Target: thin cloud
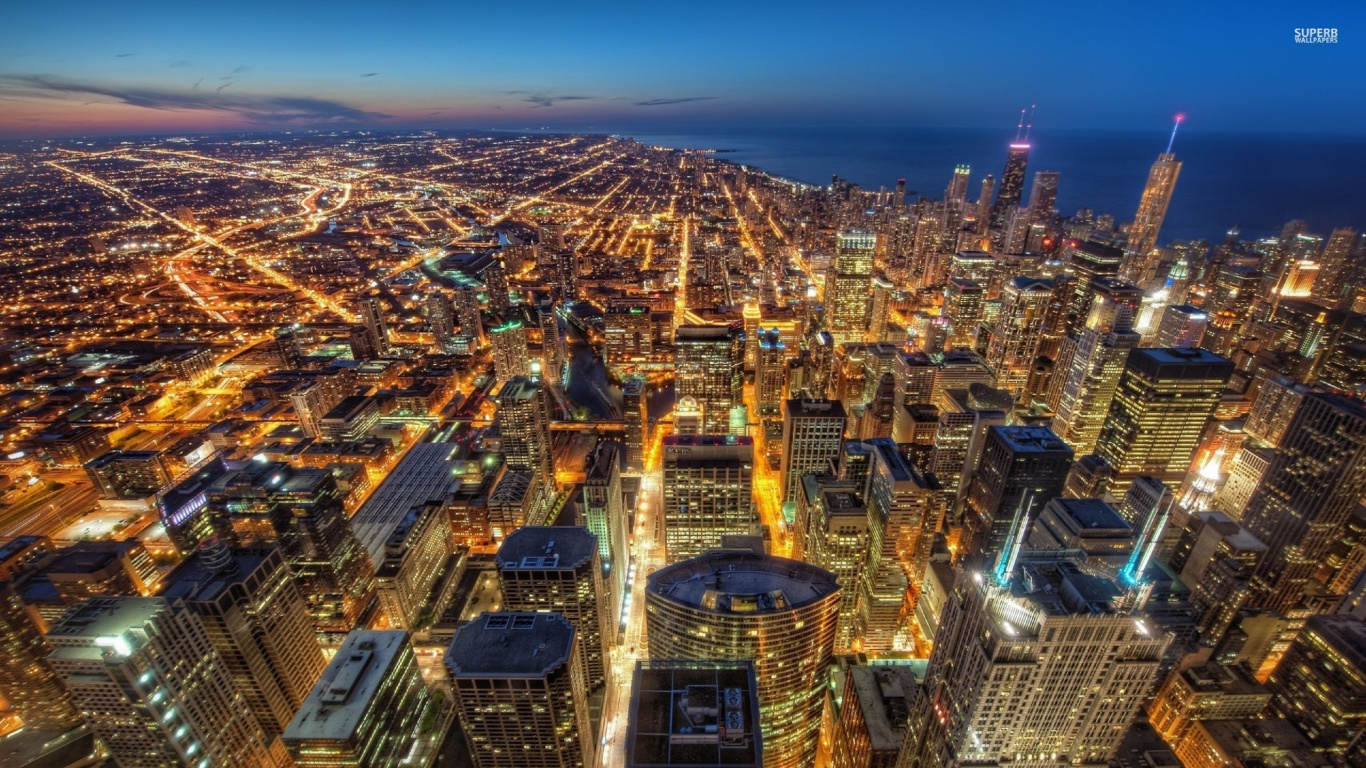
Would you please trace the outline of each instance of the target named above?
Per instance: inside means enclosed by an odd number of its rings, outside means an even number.
[[[250,67],[246,65],[239,65],[235,68],[234,68],[230,74],[236,75],[237,74],[241,74],[250,71]]]
[[[0,74],[0,93],[30,97],[60,99],[99,96],[132,106],[156,110],[191,110],[235,115],[254,123],[266,125],[281,125],[323,123],[355,123],[370,122],[391,116],[383,113],[364,110],[336,101],[304,96],[277,96],[170,91],[147,88],[117,88],[52,78],[38,75]]]
[[[714,96],[697,96],[693,97],[667,98],[659,98],[635,102],[635,106],[641,106],[645,107],[670,105],[701,101],[712,100],[719,98]]]
[[[192,90],[196,90],[201,83],[203,82],[203,78],[202,77],[198,79],[197,79],[193,85],[192,86]]]
[[[533,105],[533,108],[545,108],[552,107],[557,103],[563,101],[590,100],[596,97],[584,95],[560,95],[543,92],[536,92],[520,90],[501,91],[501,93],[513,95],[523,95],[522,101]]]
[[[117,58],[123,58],[130,57],[136,55],[133,53],[123,53],[114,55]]]
[[[361,78],[367,78],[376,76],[380,74],[379,72],[371,72],[365,73],[360,75]]]
[[[215,91],[215,93],[220,93],[229,86],[233,85],[233,81],[231,81],[219,86]]]
[[[193,63],[189,60],[177,60],[169,63],[169,68],[183,68],[188,67]]]

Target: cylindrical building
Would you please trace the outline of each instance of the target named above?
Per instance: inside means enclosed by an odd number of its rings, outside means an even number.
[[[832,657],[841,589],[833,574],[808,563],[744,551],[719,551],[664,567],[649,577],[646,592],[646,617],[651,660],[752,660],[755,665],[763,743],[763,761],[766,768],[803,768],[814,765],[824,698],[825,673]]]

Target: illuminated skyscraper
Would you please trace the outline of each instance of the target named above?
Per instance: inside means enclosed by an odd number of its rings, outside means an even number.
[[[610,642],[617,619],[611,612],[603,579],[597,539],[586,527],[557,526],[525,526],[509,534],[502,543],[496,556],[504,610],[529,613],[547,612],[561,615],[577,629],[577,646],[587,688],[592,692],[607,682]]]
[[[815,400],[789,399],[783,403],[783,449],[780,475],[782,500],[794,502],[801,491],[801,479],[803,475],[814,472],[827,472],[840,452],[848,416],[842,404],[834,400]]]
[[[1156,266],[1158,238],[1175,188],[1182,164],[1176,160],[1169,141],[1167,151],[1161,154],[1152,167],[1133,222],[1129,230],[1121,277],[1130,282],[1142,284],[1152,277],[1151,273]],[[1172,133],[1172,141],[1182,119],[1179,115]]]
[[[905,736],[908,714],[919,687],[910,667],[899,665],[880,666],[856,665],[847,669],[838,720],[832,738],[831,768],[893,768]]]
[[[1360,703],[1366,698],[1366,622],[1349,615],[1311,617],[1265,683],[1272,693],[1272,709],[1296,726],[1320,752],[1336,755],[1351,754],[1366,731],[1366,715]]]
[[[457,629],[444,658],[454,691],[456,708],[475,768],[589,768],[594,765],[595,740],[589,718],[587,682],[578,648],[579,637],[574,625],[559,613],[484,613]]]
[[[486,286],[487,296],[490,309],[493,313],[503,314],[507,313],[511,307],[506,267],[502,259],[496,259],[483,271],[483,276]]]
[[[1187,305],[1172,305],[1164,309],[1151,345],[1157,348],[1191,348],[1200,346],[1208,323],[1208,315],[1204,310]]]
[[[511,320],[490,329],[489,334],[493,350],[494,372],[498,380],[506,382],[515,377],[524,377],[531,374],[526,329],[520,320]]]
[[[950,322],[950,331],[944,345],[946,349],[961,348],[970,348],[974,346],[978,323],[982,317],[984,294],[982,287],[974,281],[962,278],[953,278],[948,281],[945,290],[945,302],[942,315]]]
[[[1018,140],[1010,144],[1000,186],[991,213],[991,225],[994,229],[1003,227],[1010,212],[1013,208],[1020,205],[1024,191],[1027,165],[1031,147],[1027,140]]]
[[[269,738],[281,734],[289,724],[327,664],[294,577],[277,549],[230,549],[221,542],[210,540],[166,578],[162,596],[172,602],[179,602],[199,617],[239,692],[244,697]]]
[[[671,563],[692,557],[720,545],[722,535],[746,535],[754,532],[756,520],[753,508],[753,440],[748,437],[709,435],[674,436],[663,437],[663,515],[666,558]]]
[[[1147,695],[1172,636],[1157,629],[1145,613],[1143,591],[1067,560],[1033,560],[1017,565],[1011,549],[992,573],[963,573],[947,597],[923,689],[918,695],[898,764],[899,768],[936,768],[972,764],[991,764],[1007,767],[1104,764],[1112,758]]]
[[[965,201],[969,183],[971,171],[970,166],[961,164],[956,166],[950,183],[945,193],[945,202],[952,201],[960,202]]]
[[[995,179],[989,173],[982,182],[976,206],[976,230],[978,235],[985,235],[991,225],[993,196],[995,191]],[[1020,178],[1023,179],[1023,170]]]
[[[357,298],[357,312],[369,338],[371,345],[378,350],[379,355],[387,355],[390,349],[389,333],[384,316],[384,310],[381,297],[375,296],[365,296]]]
[[[869,326],[870,296],[877,237],[874,233],[862,230],[841,231],[837,237],[836,251],[827,274],[824,299],[826,327],[836,345],[864,341]]]
[[[985,443],[988,429],[994,425],[1004,425],[1013,406],[1013,400],[1008,393],[981,383],[974,383],[963,389],[948,389],[943,391],[938,400],[939,421],[934,440],[934,448],[930,464],[948,499],[949,512],[953,520],[957,520],[962,508]]]
[[[995,373],[997,387],[1005,390],[1018,399],[1023,393],[1025,384],[1038,352],[1040,340],[1046,329],[1062,320],[1052,311],[1053,285],[1047,280],[1024,277],[1017,277],[1007,283],[1002,293],[1002,303],[999,316],[986,327],[990,336],[987,347],[986,361]]]
[[[1250,605],[1284,612],[1298,605],[1306,583],[1326,558],[1332,541],[1366,492],[1366,407],[1359,401],[1335,394],[1311,393],[1304,398],[1281,439],[1279,447],[1242,514],[1241,524],[1270,548],[1253,577]]]
[[[543,374],[549,382],[560,382],[563,367],[568,359],[564,336],[560,331],[558,318],[554,304],[547,300],[540,303],[537,308],[542,338]]]
[[[363,766],[367,768],[398,768],[412,757],[417,731],[429,707],[435,706],[421,676],[406,630],[377,631],[357,630],[348,634],[281,738],[298,768],[335,768],[339,766]]]
[[[901,456],[896,444],[886,437],[865,441],[872,454],[867,497],[869,543],[862,584],[845,586],[862,591],[858,602],[858,632],[862,650],[873,654],[911,649],[904,621],[910,614],[909,594],[919,594],[918,585],[927,565],[934,536],[942,524],[945,510],[945,496],[937,481],[924,475]]]
[[[1037,171],[1034,177],[1029,199],[1029,221],[1030,225],[1039,224],[1046,224],[1052,221],[1057,197],[1060,174],[1055,171]]]
[[[803,477],[802,497],[798,499],[794,527],[793,557],[833,573],[840,584],[851,586],[841,592],[838,626],[834,648],[837,655],[852,653],[858,629],[858,605],[869,557],[870,536],[869,517],[862,494],[866,484],[863,480],[845,478],[838,481],[828,474],[808,474]]]
[[[1104,425],[1117,386],[1129,354],[1140,342],[1140,335],[1131,329],[1139,293],[1134,287],[1101,280],[1084,325],[1078,338],[1065,340],[1057,362],[1061,369],[1054,372],[1058,397],[1052,430],[1081,455],[1092,451]]]
[[[644,382],[639,378],[628,379],[622,386],[623,414],[626,426],[624,468],[627,473],[638,473],[644,470],[648,439],[648,416]]]
[[[788,357],[785,343],[781,341],[777,329],[759,331],[756,355],[756,373],[755,384],[758,412],[762,416],[778,416],[785,395]]]
[[[1351,301],[1350,289],[1353,281],[1347,279],[1351,270],[1351,257],[1358,238],[1356,230],[1351,227],[1342,227],[1334,230],[1328,240],[1318,260],[1320,267],[1312,293],[1315,301],[1330,309],[1338,308]]]
[[[38,729],[65,731],[81,724],[81,717],[74,704],[71,695],[46,660],[50,649],[43,637],[44,625],[40,616],[35,616],[25,604],[13,582],[0,581],[0,694],[20,716],[26,726]]]
[[[503,450],[509,469],[537,473],[539,483],[547,484],[553,481],[553,461],[550,442],[550,407],[548,394],[541,382],[521,376],[508,380],[499,393],[497,419],[503,438]]]
[[[814,764],[841,592],[833,574],[806,563],[767,555],[733,551],[708,554],[664,567],[649,576],[646,589],[646,618],[651,660],[753,660],[756,667],[765,768],[797,768]]]
[[[128,768],[213,765],[247,768],[286,766],[289,759],[267,747],[267,738],[246,700],[236,687],[227,661],[218,653],[204,625],[194,612],[160,597],[97,597],[66,614],[46,635],[52,651],[47,660],[65,682],[88,724],[109,750],[118,765]]]
[[[455,284],[453,306],[460,324],[460,336],[468,347],[472,349],[482,345],[484,340],[484,334],[480,309],[479,292],[480,286],[478,282],[463,272],[459,272],[454,277]]]
[[[708,434],[725,434],[729,432],[729,417],[731,408],[743,405],[744,359],[745,335],[739,322],[728,325],[684,325],[677,328],[675,343],[675,389],[677,398],[692,397],[701,408],[704,432]]]
[[[1109,489],[1114,496],[1122,496],[1137,477],[1151,476],[1175,488],[1180,487],[1208,420],[1217,405],[1233,371],[1233,362],[1202,349],[1153,349],[1141,348],[1130,353],[1096,445],[1096,451],[1113,469]]]
[[[441,353],[453,353],[457,347],[455,343],[455,322],[454,309],[450,301],[445,294],[438,290],[434,290],[427,295],[425,302],[427,321],[432,333],[436,350]]]

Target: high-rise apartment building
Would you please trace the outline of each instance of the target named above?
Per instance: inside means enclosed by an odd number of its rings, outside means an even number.
[[[866,483],[852,480],[837,480],[826,474],[808,474],[803,476],[803,495],[798,499],[794,533],[793,557],[833,573],[840,584],[851,587],[842,591],[834,653],[842,655],[852,652],[858,630],[858,604],[866,566],[869,560],[870,535],[869,514],[862,497]]]
[[[456,342],[455,325],[456,321],[454,308],[449,298],[442,292],[438,290],[434,290],[427,295],[424,303],[428,325],[431,331],[436,351],[440,353],[454,353],[458,348]]]
[[[618,621],[627,589],[627,576],[630,561],[629,534],[631,511],[625,507],[620,470],[621,465],[622,443],[614,440],[600,440],[588,460],[585,476],[580,517],[577,522],[587,528],[596,537],[601,569],[604,578],[606,614],[613,619],[607,622],[607,642],[615,642]]]
[[[510,320],[489,330],[489,337],[492,345],[495,377],[500,381],[509,381],[516,377],[524,377],[532,375],[528,350],[526,329],[520,320]]]
[[[390,350],[389,332],[384,315],[383,301],[379,296],[371,295],[357,298],[357,311],[370,343],[378,351],[379,355],[386,355]]]
[[[52,651],[47,660],[65,682],[86,721],[119,765],[128,768],[214,765],[247,768],[286,766],[289,759],[268,746],[267,737],[246,699],[237,688],[227,661],[218,653],[201,619],[191,610],[160,597],[97,597],[66,614],[46,635]]]
[[[434,705],[419,670],[406,630],[358,630],[348,633],[281,738],[297,768],[334,768],[338,766],[363,766],[367,768],[395,768],[408,763],[413,753],[418,729],[429,708]]]
[[[465,272],[459,272],[453,278],[455,283],[453,304],[460,327],[460,336],[465,346],[472,351],[483,344],[485,336],[483,328],[479,297],[480,283]]]
[[[981,383],[974,383],[963,389],[946,389],[938,399],[939,417],[930,464],[933,472],[947,495],[950,515],[956,520],[962,508],[986,440],[987,430],[994,425],[1004,425],[1013,406],[1013,398],[1006,392]]]
[[[675,435],[663,437],[663,517],[666,560],[675,562],[696,556],[719,545],[723,535],[746,535],[754,532],[756,521],[752,495],[754,451],[752,438],[714,435]]]
[[[548,394],[540,380],[519,376],[506,381],[499,393],[497,419],[503,438],[503,450],[508,467],[513,470],[535,473],[538,484],[549,484],[553,479],[553,461],[550,442],[550,404]]]
[[[384,542],[382,556],[375,564],[376,593],[391,628],[412,628],[417,623],[431,591],[443,574],[452,551],[450,520],[444,501],[429,501],[418,506],[411,507],[394,528]]]
[[[942,314],[948,320],[950,329],[944,344],[945,349],[970,348],[974,346],[978,323],[982,320],[984,291],[981,285],[969,279],[963,278],[951,278],[945,288]]]
[[[783,448],[780,475],[782,485],[780,489],[784,501],[795,501],[800,492],[802,476],[809,473],[829,471],[833,461],[838,457],[842,445],[847,418],[843,405],[837,400],[788,399],[783,404]]]
[[[622,386],[622,410],[625,423],[624,455],[624,471],[631,474],[637,474],[645,470],[646,451],[649,440],[649,427],[648,406],[644,380],[633,378],[626,381]]]
[[[648,576],[646,591],[646,619],[651,660],[754,660],[763,738],[763,764],[769,768],[794,768],[814,763],[825,695],[827,668],[831,660],[841,591],[833,574],[806,563],[767,555],[729,551],[708,554],[665,567]]]
[[[826,327],[836,345],[863,341],[869,327],[870,297],[877,237],[873,232],[861,230],[841,231],[837,236],[836,251],[827,274],[824,299]]]
[[[1053,171],[1037,171],[1034,176],[1028,203],[1029,209],[1029,224],[1034,225],[1039,224],[1046,225],[1050,223],[1054,214],[1060,176],[1059,172]]]
[[[730,429],[730,413],[732,408],[744,405],[743,397],[745,337],[741,323],[733,323],[727,326],[683,325],[677,329],[675,337],[675,389],[677,398],[692,397],[702,409],[703,429],[706,434],[727,434]]]
[[[504,613],[485,613],[457,629],[444,660],[454,691],[456,709],[475,768],[589,768],[595,764],[596,743],[589,719],[587,682],[577,645],[580,639],[574,625],[558,613]]]
[[[247,702],[268,738],[281,734],[293,718],[327,664],[297,583],[278,549],[230,549],[221,542],[210,540],[166,578],[163,598],[186,607],[200,619],[239,692]]]
[[[558,315],[554,304],[547,299],[537,305],[538,318],[542,337],[542,351],[543,375],[550,381],[555,382],[560,380],[563,368],[567,361],[567,352],[564,335],[560,331]]]
[[[1241,516],[1241,524],[1269,547],[1253,578],[1250,605],[1270,608],[1284,612],[1298,605],[1307,582],[1327,556],[1332,541],[1366,492],[1366,406],[1356,400],[1330,393],[1308,393],[1287,427],[1276,452]]]
[[[1153,349],[1141,348],[1130,353],[1097,443],[1096,452],[1112,467],[1111,494],[1122,496],[1137,477],[1150,476],[1178,488],[1186,474],[1208,419],[1212,416],[1233,371],[1233,362],[1203,349]]]
[[[598,551],[598,540],[587,528],[574,526],[526,526],[508,535],[500,546],[496,557],[504,610],[527,613],[546,612],[560,614],[576,628],[578,639],[577,646],[587,688],[593,692],[608,682],[610,641],[618,618],[611,614]]]

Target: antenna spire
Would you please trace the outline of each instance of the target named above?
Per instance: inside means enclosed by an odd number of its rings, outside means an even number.
[[[1026,110],[1022,108],[1019,121],[1017,125],[1017,133],[1014,141],[1019,142],[1021,139],[1021,134],[1024,129],[1025,119],[1025,114]]]
[[[1029,118],[1025,128],[1025,141],[1028,142],[1034,116],[1036,105],[1031,105],[1029,112]]]
[[[1028,513],[1032,505],[1034,494],[1031,490],[1023,495],[1017,507],[1004,548],[999,554],[993,578],[994,582],[999,586],[1004,587],[1008,585],[1018,559],[1028,527]]]
[[[1175,122],[1166,151],[1166,154],[1172,154],[1172,150],[1175,137],[1180,125],[1184,118],[1184,114],[1179,113],[1175,117]]]

